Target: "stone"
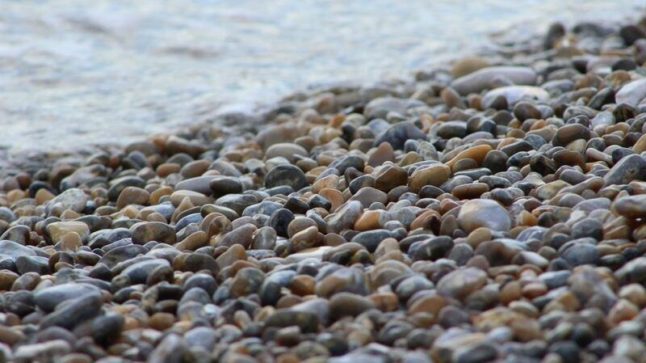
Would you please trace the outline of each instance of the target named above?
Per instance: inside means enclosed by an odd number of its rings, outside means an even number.
[[[298,157],[307,157],[308,153],[306,149],[300,145],[292,143],[278,143],[272,145],[266,150],[265,155],[265,160],[270,159],[276,157],[283,157],[290,161],[290,163],[295,163],[298,159]]]
[[[391,126],[378,136],[372,145],[377,146],[383,143],[387,143],[391,145],[393,149],[402,150],[407,140],[427,140],[427,135],[418,128],[411,122],[400,122]]]
[[[486,89],[495,88],[495,84],[498,80],[503,79],[507,80],[516,85],[526,85],[530,86],[536,84],[537,78],[536,72],[530,68],[524,67],[502,66],[490,67],[480,69],[474,72],[456,79],[451,83],[451,87],[457,91],[461,95],[467,95],[473,93],[478,93]]]
[[[639,194],[641,195],[636,195],[620,198],[616,200],[612,203],[612,210],[616,213],[622,216],[633,219],[642,219],[646,218],[646,194]]]
[[[75,232],[83,239],[89,237],[90,231],[88,225],[82,222],[72,221],[65,221],[61,222],[57,222],[51,223],[47,225],[47,231],[51,239],[55,242],[61,241],[62,236],[70,232]]]
[[[66,190],[51,200],[47,203],[47,207],[51,210],[55,206],[60,206],[64,210],[68,209],[72,210],[76,212],[80,212],[84,210],[89,197],[82,190],[75,188],[70,189]]]
[[[427,185],[440,186],[449,179],[451,172],[450,168],[444,164],[432,164],[428,166],[416,169],[412,174],[409,179],[408,185],[411,191],[415,192],[419,192],[421,188]]]
[[[43,328],[54,326],[58,326],[70,330],[79,324],[92,318],[99,314],[102,306],[101,296],[97,294],[89,294],[70,300],[58,306],[55,311],[45,317],[41,322],[40,326]]]
[[[499,204],[493,200],[481,199],[475,199],[465,203],[460,207],[460,211],[457,218],[460,227],[469,233],[481,227],[485,227],[495,231],[508,231],[511,227],[511,219],[508,212]]]
[[[625,104],[633,107],[637,107],[644,98],[646,98],[646,78],[642,78],[623,85],[615,95],[615,100],[616,104]]]
[[[525,101],[529,100],[542,102],[547,100],[549,97],[549,93],[542,88],[531,86],[508,86],[494,89],[487,92],[483,97],[482,102],[485,107],[489,108],[496,98],[500,97],[504,97],[509,105],[514,105],[522,100]]]
[[[174,228],[162,222],[141,222],[133,225],[130,229],[132,233],[132,241],[136,243],[143,244],[147,242],[154,241],[164,243],[175,244],[177,237]]]
[[[90,295],[96,295],[100,297],[100,290],[96,287],[92,285],[83,283],[66,283],[64,284],[56,285],[36,291],[34,295],[34,300],[37,306],[46,312],[51,312],[55,310],[58,305],[66,301]]]
[[[614,184],[619,185],[623,185],[635,180],[646,180],[646,160],[638,155],[633,154],[624,157],[612,167],[604,177],[605,186]]]
[[[136,187],[131,186],[125,188],[119,195],[116,202],[117,208],[122,208],[128,205],[134,204],[135,205],[147,205],[150,198],[150,193],[144,189]]]
[[[456,270],[446,275],[438,282],[437,291],[442,295],[460,299],[462,299],[481,288],[487,283],[487,274],[483,271],[479,269],[471,267],[467,267]]]
[[[278,165],[269,171],[265,177],[265,187],[270,188],[287,185],[291,187],[295,190],[299,190],[309,185],[304,173],[300,168],[290,165]]]

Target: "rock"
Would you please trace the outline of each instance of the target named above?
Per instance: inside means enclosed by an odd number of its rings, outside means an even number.
[[[51,239],[55,242],[61,241],[62,236],[70,232],[75,232],[83,239],[90,235],[90,231],[88,225],[82,222],[72,221],[65,221],[61,222],[57,222],[51,223],[47,225],[47,231]]]
[[[438,163],[416,169],[410,177],[409,180],[408,185],[411,191],[415,192],[419,192],[421,188],[427,185],[439,186],[448,180],[451,173],[450,168],[444,164],[440,164]]]
[[[266,150],[265,155],[266,160],[276,157],[283,157],[290,161],[290,163],[295,163],[298,159],[298,157],[307,157],[308,153],[306,149],[300,145],[292,143],[278,143],[272,145]]]
[[[173,244],[176,242],[176,234],[174,228],[162,222],[141,222],[133,225],[130,229],[132,233],[132,238],[133,242],[141,244],[151,241],[157,241],[157,242]]]
[[[474,72],[480,69],[488,67],[491,64],[486,60],[479,57],[467,57],[459,60],[454,63],[451,70],[452,75],[457,78],[461,77]]]
[[[55,311],[45,317],[42,321],[40,325],[43,328],[54,326],[58,326],[70,330],[79,324],[92,318],[99,314],[102,306],[101,296],[97,294],[88,294],[68,301],[58,306]]]
[[[495,83],[499,80],[507,80],[516,85],[532,85],[536,84],[537,78],[536,72],[530,68],[524,67],[501,66],[484,68],[454,80],[451,84],[452,88],[462,95],[467,95],[471,93],[477,93],[489,88],[495,88]]]
[[[393,112],[402,115],[406,114],[408,109],[413,107],[424,106],[422,102],[415,100],[395,98],[393,97],[379,97],[381,98],[376,98],[371,101],[365,106],[364,113],[367,119],[381,118],[386,120],[387,114]]]
[[[219,196],[230,194],[241,193],[244,189],[244,185],[240,182],[239,178],[226,176],[216,176],[212,178],[209,185],[214,195]]]
[[[135,205],[147,205],[150,198],[150,193],[142,188],[134,187],[126,187],[120,194],[118,198],[116,203],[118,208],[122,208],[128,205],[134,204]]]
[[[330,300],[329,309],[330,307],[330,318],[334,321],[346,316],[352,316],[354,317],[368,310],[375,308],[374,303],[368,298],[354,294],[345,292],[334,294]]]
[[[218,178],[218,176],[210,175],[205,175],[186,179],[179,182],[175,185],[175,190],[186,190],[196,192],[205,195],[211,194],[211,189],[210,185],[213,180]]]
[[[36,253],[30,248],[12,241],[6,240],[0,240],[0,257],[5,257],[10,259],[15,262],[16,258],[23,256],[36,256]]]
[[[349,201],[343,205],[334,213],[329,216],[331,217],[327,219],[328,226],[331,231],[339,232],[344,229],[351,228],[361,215],[363,211],[363,207],[360,201]]]
[[[485,285],[487,281],[487,274],[483,271],[479,269],[471,267],[467,267],[456,270],[446,275],[438,282],[437,289],[438,293],[443,295],[461,299],[476,291]]]
[[[355,200],[360,202],[364,208],[368,208],[371,204],[376,202],[386,204],[388,198],[386,193],[380,190],[370,187],[362,187],[355,195],[354,194],[350,200]]]
[[[646,194],[640,194],[642,195],[637,195],[620,198],[614,201],[612,208],[614,212],[625,217],[633,219],[646,218]]]
[[[427,135],[418,128],[411,122],[400,122],[391,126],[377,137],[372,145],[377,146],[383,143],[389,143],[393,149],[397,149],[401,150],[407,140],[427,140]]]
[[[618,104],[625,104],[633,107],[637,107],[644,98],[646,98],[646,78],[642,78],[631,82],[624,85],[615,95],[615,102]]]
[[[624,157],[610,169],[604,177],[605,185],[611,185],[615,184],[620,185],[627,184],[634,180],[646,180],[646,160],[638,155],[633,154]]]
[[[151,353],[148,359],[148,362],[153,363],[170,363],[183,361],[183,358],[188,351],[188,347],[183,338],[176,334],[171,333],[164,338]]]
[[[298,311],[291,309],[277,311],[268,318],[265,322],[265,327],[276,327],[281,328],[293,326],[298,326],[303,333],[314,333],[318,331],[319,327],[319,317],[313,312]]]
[[[495,231],[508,231],[511,227],[511,220],[507,211],[495,201],[484,199],[475,199],[467,202],[462,205],[457,219],[459,224],[467,233],[471,232],[480,227],[485,227]]]
[[[575,123],[565,125],[559,128],[552,140],[552,144],[555,146],[566,146],[573,141],[579,139],[589,140],[591,136],[591,133],[589,129],[584,126],[580,124]]]
[[[565,260],[573,266],[577,266],[587,264],[596,264],[600,258],[597,248],[593,245],[585,243],[575,243],[564,250],[561,255]]]
[[[270,188],[287,185],[291,187],[295,190],[299,190],[309,185],[308,184],[305,175],[300,168],[290,165],[278,165],[269,171],[265,178],[265,187]]]
[[[72,210],[76,212],[81,212],[85,207],[88,200],[88,196],[81,190],[76,188],[72,188],[65,191],[51,200],[47,203],[47,207],[50,211],[54,206],[60,206],[64,210],[68,209]]]
[[[486,93],[482,100],[483,105],[488,108],[492,106],[490,105],[499,97],[504,97],[507,101],[508,104],[512,106],[522,100],[528,101],[527,100],[543,102],[549,98],[548,92],[541,88],[530,86],[508,86],[494,89]]]
[[[55,310],[58,305],[66,301],[90,295],[96,295],[100,297],[100,290],[96,287],[89,284],[81,283],[66,283],[64,284],[56,285],[36,291],[34,295],[34,299],[37,306],[46,312],[51,312]]]

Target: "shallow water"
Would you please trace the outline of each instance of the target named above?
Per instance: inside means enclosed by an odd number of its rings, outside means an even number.
[[[491,42],[489,34],[513,28],[527,34],[543,31],[552,21],[598,20],[615,21],[634,16],[644,0],[611,1],[607,0],[487,0],[481,1],[461,0],[353,0],[274,0],[270,1],[230,0],[131,1],[97,0],[2,0],[0,11],[0,145],[13,151],[71,149],[97,143],[124,143],[179,126],[209,119],[224,105],[245,107],[270,103],[291,92],[313,85],[338,81],[366,83],[385,78],[404,77],[414,70],[473,51]]]

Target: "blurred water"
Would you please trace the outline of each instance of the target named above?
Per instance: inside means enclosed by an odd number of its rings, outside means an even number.
[[[331,0],[188,0],[170,1],[148,0],[0,0],[0,145],[13,151],[67,149],[95,143],[123,143],[182,125],[208,119],[223,105],[243,105],[266,104],[309,85],[338,81],[370,82],[389,77],[402,77],[425,66],[472,51],[489,42],[488,34],[514,27],[528,34],[544,30],[554,20],[617,20],[633,15],[644,0],[611,1],[607,0],[479,0],[355,0],[351,1]]]

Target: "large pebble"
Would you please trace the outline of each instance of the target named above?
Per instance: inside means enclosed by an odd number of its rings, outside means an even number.
[[[462,205],[457,219],[459,224],[465,231],[470,232],[480,227],[485,227],[497,231],[508,231],[511,227],[511,219],[508,212],[498,203],[492,200],[482,199],[477,199],[466,202]]]

